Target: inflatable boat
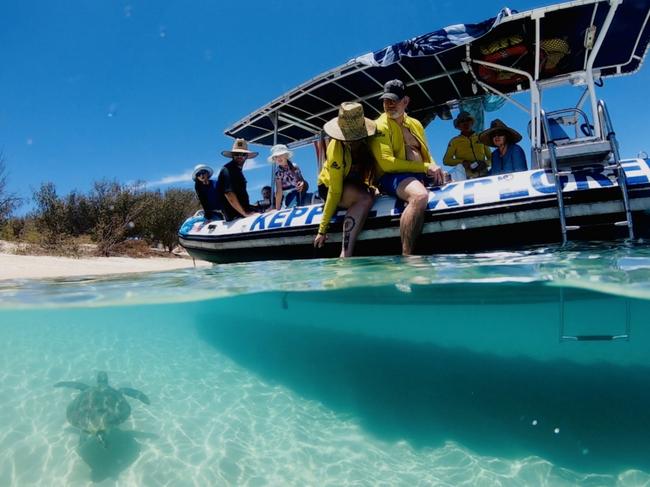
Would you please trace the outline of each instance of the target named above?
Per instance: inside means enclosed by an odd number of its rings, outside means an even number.
[[[397,78],[405,80],[411,100],[408,113],[426,125],[436,117],[447,118],[451,110],[495,96],[514,104],[529,115],[530,171],[451,182],[441,187],[430,187],[424,226],[416,248],[417,253],[454,252],[579,239],[635,239],[650,234],[650,158],[621,159],[614,126],[604,101],[598,98],[597,91],[607,78],[635,73],[641,66],[650,41],[650,3],[646,0],[578,0],[518,13],[505,8],[494,18],[475,24],[458,24],[417,37],[356,58],[289,91],[226,129],[226,134],[259,145],[285,144],[292,148],[313,144],[321,158],[324,145],[323,123],[336,116],[341,101],[362,102],[366,115],[373,118],[382,112],[379,96],[386,81]],[[316,250],[312,243],[323,213],[322,201],[313,200],[307,205],[273,211],[232,221],[206,220],[200,213],[186,220],[178,231],[181,244],[194,258],[221,262],[338,256],[343,209],[334,217],[325,248]],[[356,244],[355,255],[397,255],[401,252],[399,222],[404,203],[389,196],[379,196]],[[546,113],[542,105],[543,92],[563,88],[576,94],[575,105]],[[524,105],[513,96],[528,93],[530,102]]]

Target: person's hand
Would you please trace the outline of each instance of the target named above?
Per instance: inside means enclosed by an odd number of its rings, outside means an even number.
[[[487,170],[487,165],[485,161],[477,161],[478,163],[478,165],[476,169],[474,169],[478,172],[481,172]]]
[[[314,240],[314,247],[318,248],[322,248],[324,245],[327,239],[327,235],[325,234],[317,234]]]
[[[296,185],[296,190],[301,193],[304,192],[305,188],[305,182],[303,181],[299,181]]]
[[[433,185],[439,186],[443,184],[445,179],[444,176],[444,171],[438,166],[432,163],[427,170],[427,175],[432,181]]]

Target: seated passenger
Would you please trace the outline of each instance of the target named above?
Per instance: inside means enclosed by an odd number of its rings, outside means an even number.
[[[259,153],[247,150],[247,142],[243,139],[236,139],[231,151],[222,151],[222,155],[232,159],[224,165],[220,171],[217,181],[217,196],[219,207],[226,221],[230,221],[235,219],[252,215],[256,213],[254,208],[250,204],[246,186],[247,182],[243,174],[243,167],[248,157],[256,157]]]
[[[369,140],[372,152],[375,158],[379,189],[384,193],[398,198],[408,204],[402,213],[400,219],[400,232],[403,255],[411,255],[414,250],[415,242],[422,230],[425,212],[427,208],[429,194],[425,184],[443,185],[446,178],[445,174],[434,160],[429,149],[422,124],[416,119],[405,113],[411,98],[407,97],[404,83],[398,79],[385,82],[384,91],[380,97],[385,112],[376,119],[377,135]]]
[[[491,124],[490,128],[482,132],[479,136],[479,142],[496,148],[492,153],[492,164],[488,175],[496,175],[528,170],[525,153],[522,148],[517,144],[523,137],[515,130],[506,126],[501,120],[495,119]]]
[[[491,160],[491,153],[489,148],[478,140],[478,135],[473,131],[474,119],[469,112],[461,111],[454,121],[454,127],[460,130],[460,134],[450,140],[448,147],[443,159],[444,164],[448,166],[456,166],[461,163],[464,168],[465,172],[468,179],[486,176],[488,173]]]
[[[308,187],[308,185],[304,179],[298,166],[292,163],[293,152],[288,149],[286,145],[278,144],[271,147],[271,154],[268,158],[268,162],[274,162],[276,166],[274,177],[276,189],[275,202],[274,208],[279,211],[282,205],[284,199],[284,207],[301,206],[303,203],[303,199]]]
[[[256,207],[258,211],[263,212],[267,211],[271,206],[271,200],[272,190],[271,186],[264,186],[261,191],[262,199],[257,201],[254,206]]]
[[[314,246],[320,248],[324,246],[330,221],[335,214],[338,206],[347,209],[343,226],[342,249],[339,257],[348,257],[352,255],[357,237],[374,202],[374,191],[369,186],[374,165],[374,161],[366,140],[376,132],[376,123],[364,117],[362,104],[354,102],[341,104],[338,117],[331,120],[324,125],[324,131],[332,139],[327,146],[326,159],[318,178],[318,192],[324,203],[322,219],[317,235],[314,240]]]
[[[205,164],[199,164],[193,169],[192,178],[195,182],[195,190],[204,212],[204,217],[209,220],[215,218],[221,218],[218,201],[217,190],[217,181],[210,179],[213,174],[213,169]]]

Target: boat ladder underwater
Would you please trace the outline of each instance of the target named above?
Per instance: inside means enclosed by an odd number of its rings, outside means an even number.
[[[566,319],[571,314],[567,303],[571,301],[566,299],[564,288],[559,288],[559,338],[560,342],[571,341],[618,341],[620,340],[629,341],[631,332],[631,312],[630,299],[626,298],[622,298],[624,309],[624,326],[619,330],[611,333],[601,332],[598,328],[608,328],[612,326],[610,319],[613,313],[618,316],[615,309],[619,303],[612,303],[612,301],[618,301],[620,298],[612,298],[601,300],[600,305],[604,306],[603,313],[599,313],[602,317],[605,324],[593,323],[586,324],[582,323],[566,323],[573,320]],[[579,321],[584,321],[584,314],[580,313],[578,316]],[[589,326],[589,330],[584,329]]]

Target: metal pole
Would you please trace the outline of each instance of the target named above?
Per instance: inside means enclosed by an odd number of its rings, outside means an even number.
[[[271,205],[268,209],[275,209],[275,198],[276,194],[275,181],[275,163],[276,162],[272,161],[271,166],[271,184],[270,182],[271,190]],[[273,145],[277,144],[278,137],[279,121],[279,111],[277,110],[273,112],[272,121],[274,127],[273,140]]]

